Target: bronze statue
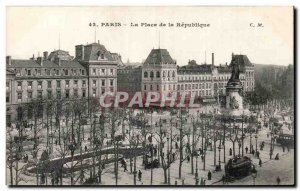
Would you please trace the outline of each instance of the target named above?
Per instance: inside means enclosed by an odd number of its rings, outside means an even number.
[[[235,60],[232,64],[232,70],[231,77],[229,81],[232,82],[236,82],[240,81],[239,77],[240,71],[239,65],[237,61],[236,63]]]

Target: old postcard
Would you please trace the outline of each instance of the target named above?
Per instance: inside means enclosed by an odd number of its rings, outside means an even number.
[[[294,7],[211,7],[191,6],[139,7],[119,6],[85,7],[7,6],[6,12],[6,184],[10,186],[113,186],[234,186],[295,186],[295,147],[294,32]]]

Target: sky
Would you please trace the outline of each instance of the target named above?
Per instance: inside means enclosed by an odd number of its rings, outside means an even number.
[[[75,45],[93,43],[95,28],[89,26],[89,23],[94,22],[98,24],[96,31],[96,41],[100,41],[109,51],[119,53],[122,57],[123,62],[127,62],[128,58],[132,62],[141,62],[146,59],[152,48],[163,48],[168,50],[172,58],[176,60],[178,65],[185,65],[192,59],[199,63],[211,63],[211,52],[215,55],[215,65],[229,63],[231,59],[231,54],[246,54],[252,63],[261,64],[284,65],[293,64],[293,49],[294,45],[293,32],[293,7],[196,7],[189,6],[183,7],[66,7],[7,7],[6,28],[6,54],[12,56],[12,59],[29,59],[33,54],[42,56],[43,51],[51,51],[59,49],[69,51],[71,55],[75,56]],[[194,23],[209,24],[209,27],[202,28],[198,27],[131,27],[131,23],[167,23],[183,23]],[[121,23],[121,27],[102,27],[101,23]],[[261,22],[263,27],[251,27],[250,23],[255,26]]]

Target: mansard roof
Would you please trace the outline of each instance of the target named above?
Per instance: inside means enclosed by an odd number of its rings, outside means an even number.
[[[105,61],[116,61],[111,54],[105,47],[104,45],[97,43],[91,43],[93,44],[89,44],[84,47],[84,60],[87,61],[98,61],[100,56],[103,55]]]
[[[176,63],[172,58],[167,50],[168,49],[152,49],[150,53],[144,63],[147,64],[162,64],[160,63],[167,64],[165,63],[172,64],[176,64]]]
[[[245,67],[245,66],[248,67],[252,67],[254,66],[250,61],[247,56],[248,55],[232,55],[232,59],[230,65],[231,66],[233,62],[237,62],[240,66]]]
[[[59,65],[56,63],[52,61],[48,60],[43,60],[41,65],[37,60],[30,60],[32,59],[26,60],[16,59],[12,59],[11,61],[11,65],[6,67],[13,68],[80,68],[85,69],[80,63],[74,60],[69,61],[67,60],[61,60]]]
[[[47,59],[51,61],[53,61],[57,58],[58,58],[62,60],[73,60],[73,58],[74,57],[70,56],[69,52],[62,50],[56,50],[52,52],[51,52]]]
[[[189,61],[187,65],[182,66],[178,68],[178,74],[196,74],[203,73],[201,74],[208,73],[212,73],[212,65],[204,64],[198,65],[195,60],[190,60],[192,61]]]

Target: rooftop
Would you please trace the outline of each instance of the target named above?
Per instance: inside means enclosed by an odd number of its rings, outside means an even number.
[[[167,64],[165,63],[172,64],[176,64],[176,63],[172,58],[167,50],[168,49],[152,49],[150,53],[144,63],[149,64],[160,64],[162,63]]]

